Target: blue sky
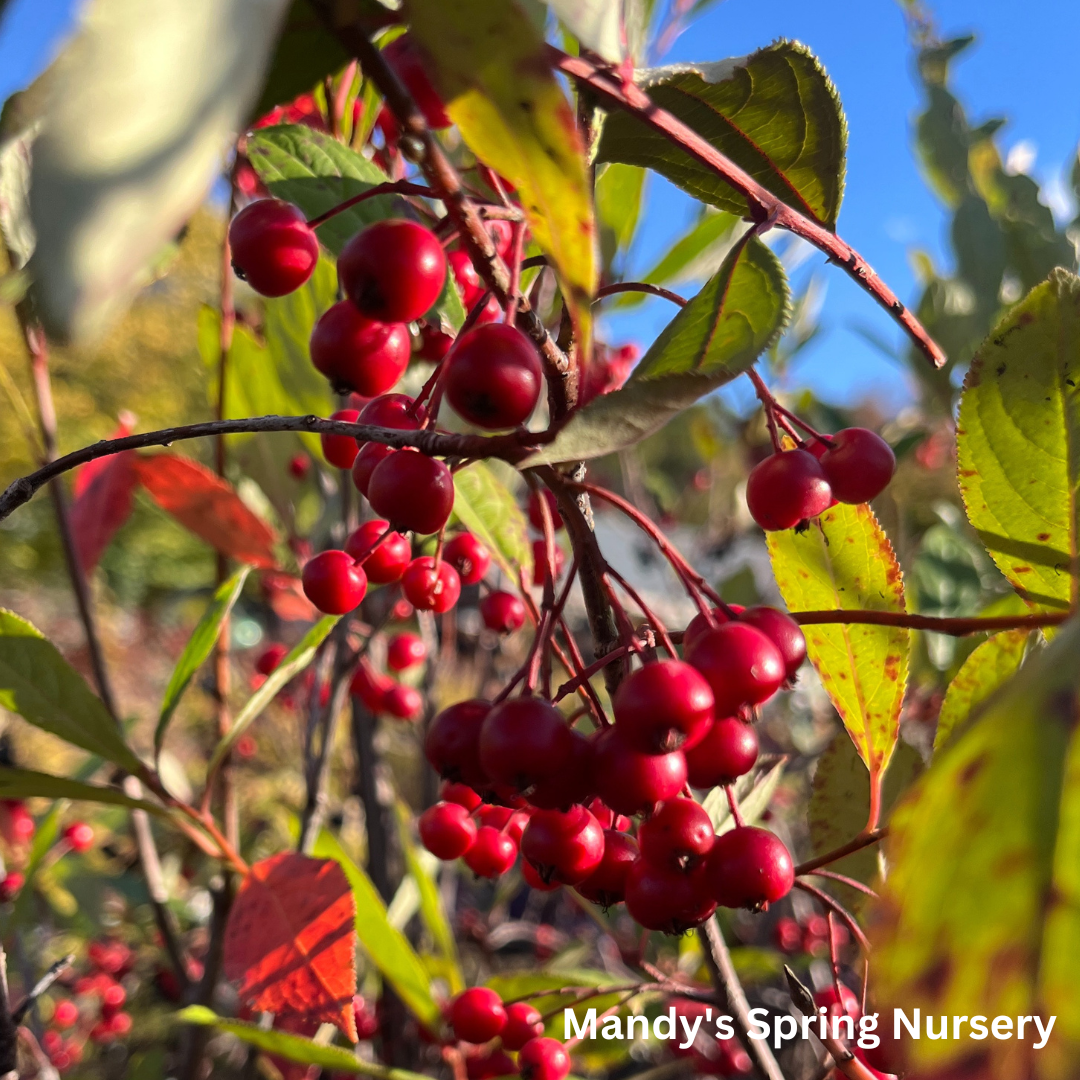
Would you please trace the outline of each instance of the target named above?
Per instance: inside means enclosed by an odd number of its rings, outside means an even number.
[[[943,263],[943,215],[922,181],[911,148],[911,122],[920,104],[900,9],[893,0],[722,0],[677,41],[663,61],[710,60],[744,54],[779,37],[799,38],[819,55],[840,91],[850,130],[847,187],[838,228],[906,302],[918,292],[907,258],[911,247],[925,248]],[[955,67],[955,87],[974,120],[999,115],[1009,119],[1000,139],[1006,151],[1022,143],[1035,152],[1034,174],[1045,184],[1060,212],[1071,216],[1073,209],[1061,177],[1072,161],[1080,134],[1080,83],[1076,79],[1075,42],[1080,40],[1080,3],[1061,0],[938,0],[933,6],[943,35],[976,32],[979,41]],[[892,409],[909,396],[905,374],[850,330],[853,321],[865,324],[893,342],[900,339],[890,320],[843,274],[832,269],[821,319],[826,332],[804,352],[790,377],[794,385],[810,385],[829,400],[851,402],[870,396]],[[0,29],[0,98],[25,85],[47,64],[71,24],[73,0],[11,0]],[[688,200],[654,177],[646,229],[633,256],[633,267],[643,271],[686,224],[693,212]],[[645,345],[672,314],[663,301],[653,301],[610,326],[612,340],[635,338]],[[822,264],[816,253],[806,265]]]

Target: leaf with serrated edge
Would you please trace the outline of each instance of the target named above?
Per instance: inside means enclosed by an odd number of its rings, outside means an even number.
[[[9,766],[0,766],[0,799],[21,799],[35,797],[84,801],[144,810],[160,817],[170,817],[169,812],[158,804],[144,800],[131,798],[118,789],[89,784],[76,780]]]
[[[754,236],[739,243],[729,254],[719,270],[660,333],[623,388],[598,397],[574,414],[554,441],[527,458],[525,466],[595,458],[635,445],[704,395],[729,382],[750,367],[759,355],[773,344],[782,331],[789,314],[789,294],[783,268],[774,254]]]
[[[1001,320],[974,356],[964,384],[957,425],[958,480],[968,517],[1002,573],[1025,600],[1043,610],[1062,611],[1075,607],[1078,600],[1078,514],[1077,489],[1080,484],[1080,397],[1074,387],[1080,379],[1080,278],[1064,270],[1054,270],[1047,281],[1035,288]]]
[[[746,825],[755,825],[767,809],[787,763],[787,758],[782,758],[773,765],[751,778],[749,774],[739,778],[734,786],[735,799]],[[709,813],[715,832],[719,835],[735,827],[734,819],[731,814],[730,807],[724,787],[719,786],[710,790],[702,801],[703,808]]]
[[[885,850],[889,871],[871,926],[876,1006],[890,1016],[891,1007],[920,1008],[924,1015],[1056,1016],[1053,1034],[1045,1049],[1033,1053],[1031,1036],[1019,1042],[990,1040],[980,1045],[979,1075],[994,1079],[1024,1074],[1042,1080],[1073,1075],[1080,1056],[1080,997],[1076,992],[1076,964],[1080,934],[1080,783],[1080,620],[1066,622],[1051,645],[1032,657],[968,727],[937,754],[931,767],[894,809]],[[970,1042],[961,1040],[910,1040],[909,1075],[942,1075],[972,1052]]]
[[[656,104],[675,115],[778,198],[828,228],[834,229],[843,195],[847,129],[836,90],[820,63],[803,44],[782,40],[747,57],[707,64],[681,64],[635,72],[635,80]],[[629,114],[618,110],[606,118],[597,154],[597,161],[616,161],[652,168],[700,200],[745,217],[747,201],[714,172]]]
[[[789,610],[866,610],[904,612],[905,606],[902,572],[887,538],[869,506],[836,505],[811,522],[803,534],[790,530],[768,533],[768,547],[776,582]],[[899,627],[837,623],[804,625],[808,655],[872,777],[883,774],[898,738],[900,712],[906,685],[910,646],[910,631]]]
[[[454,473],[455,498],[453,512],[460,523],[487,547],[496,563],[516,583],[520,569],[526,581],[532,581],[532,551],[526,519],[513,494],[486,463],[478,462]]]
[[[81,676],[64,659],[54,645],[31,624],[12,612],[0,608],[0,706],[20,715],[31,724],[118,765],[130,772],[138,772],[142,764],[124,741],[107,709]]]

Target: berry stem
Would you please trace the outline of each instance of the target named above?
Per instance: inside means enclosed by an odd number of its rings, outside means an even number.
[[[644,293],[661,297],[684,308],[688,302],[685,298],[674,292],[660,286],[645,282],[625,281],[606,285],[597,291],[594,303],[598,302],[603,298],[620,293],[631,292]]]
[[[762,405],[764,410],[770,438],[775,452],[780,452],[782,448],[777,426],[776,416],[774,410],[776,402],[755,367],[751,367],[747,373],[753,384],[758,398]]]
[[[733,785],[727,784],[725,787],[725,792],[731,813],[737,827],[741,828],[745,827],[745,821],[743,817],[735,795]]]
[[[858,941],[865,952],[870,953],[870,945],[862,930],[855,919],[841,904],[828,894],[804,881],[797,879],[794,884],[795,887],[815,897],[822,904],[836,913],[846,924]]]
[[[434,197],[430,188],[403,180],[380,183],[338,204],[307,222],[310,228],[316,228],[337,215],[368,199],[384,195],[395,194]]]
[[[677,658],[677,653],[674,645],[665,626],[658,616],[652,611],[639,594],[627,581],[624,577],[609,564],[606,572],[611,575],[631,598],[648,621],[651,627],[660,638],[662,645],[672,658]]]
[[[823,854],[796,866],[795,871],[796,876],[809,874],[826,865],[880,841],[889,833],[887,827],[881,827],[869,833],[863,832],[838,848]]]
[[[816,869],[808,872],[813,875],[837,881],[853,889],[873,898],[877,898],[878,894],[874,890],[860,882],[847,876],[831,871]]]

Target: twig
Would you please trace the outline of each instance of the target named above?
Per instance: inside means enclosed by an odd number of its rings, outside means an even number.
[[[638,292],[662,297],[683,308],[688,302],[685,298],[674,292],[660,286],[644,282],[619,282],[607,285],[598,290],[594,303],[608,296],[628,292]]]
[[[853,916],[837,901],[832,896],[802,880],[797,879],[793,886],[813,896],[822,904],[836,913],[846,924],[865,952],[869,953],[870,945],[864,933]]]
[[[1014,629],[1031,629],[1060,625],[1073,616],[1073,611],[1012,616],[974,617],[935,617],[908,613],[866,610],[834,610],[792,612],[791,617],[801,625],[834,624],[864,624],[889,626],[930,631],[952,636],[964,636],[981,632]]]
[[[874,890],[862,883],[845,875],[834,872],[821,869],[817,869],[809,872],[812,875],[836,881],[873,898],[877,898],[878,894]]]
[[[53,963],[46,972],[38,981],[19,1005],[11,1014],[12,1021],[17,1025],[21,1023],[36,999],[45,993],[61,976],[75,960],[74,954],[69,954]]]
[[[818,1032],[817,1036],[833,1058],[837,1069],[849,1080],[874,1080],[875,1075],[853,1055],[852,1051],[840,1040],[827,1035],[822,1038]],[[793,1004],[805,1017],[817,1017],[818,1011],[811,993],[798,979],[786,964],[784,968]]]
[[[887,826],[868,832],[861,833],[848,842],[838,848],[806,861],[796,866],[795,871],[796,876],[805,875],[875,843],[887,836],[888,830]]]

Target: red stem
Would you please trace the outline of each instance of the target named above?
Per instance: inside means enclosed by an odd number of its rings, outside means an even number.
[[[402,180],[379,184],[332,207],[323,213],[308,221],[308,226],[313,229],[321,225],[335,216],[356,205],[371,198],[389,194],[414,195],[429,197],[434,197],[430,188]]]

